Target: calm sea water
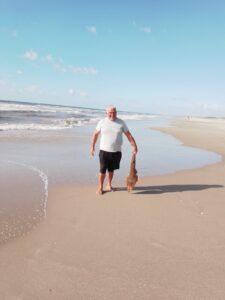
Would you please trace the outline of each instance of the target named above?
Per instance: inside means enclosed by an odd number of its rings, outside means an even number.
[[[0,203],[0,243],[20,235],[29,230],[38,222],[46,216],[47,199],[49,186],[67,183],[79,184],[88,183],[97,184],[98,162],[98,148],[94,158],[90,156],[90,144],[92,134],[98,121],[105,116],[104,110],[87,108],[71,107],[26,103],[0,101],[0,144],[1,148],[0,167],[1,196]],[[170,118],[155,115],[125,112],[118,112],[118,117],[124,119],[135,138],[138,145],[137,167],[139,176],[157,175],[172,172],[183,169],[195,168],[220,161],[219,155],[207,151],[183,146],[179,141],[172,137],[154,130],[154,127],[165,127],[170,125]],[[123,156],[120,170],[115,173],[115,181],[122,185],[128,172],[131,155],[131,147],[125,137],[123,147]]]

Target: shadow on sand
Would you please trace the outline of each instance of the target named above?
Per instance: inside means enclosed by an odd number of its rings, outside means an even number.
[[[136,186],[132,192],[134,194],[143,194],[141,195],[148,194],[155,194],[172,193],[190,191],[199,191],[207,189],[216,188],[224,188],[224,186],[222,185],[214,185],[196,184],[184,184],[180,185],[168,185],[148,186]],[[119,187],[115,189],[119,191],[127,191],[127,189],[123,187]]]

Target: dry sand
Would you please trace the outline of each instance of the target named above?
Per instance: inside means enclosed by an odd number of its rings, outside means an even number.
[[[48,206],[47,219],[27,235],[1,246],[0,251],[0,269],[1,279],[0,283],[1,299],[73,299],[77,300],[84,299],[116,299],[174,299],[225,299],[225,188],[225,167],[224,163],[225,151],[225,122],[219,125],[215,122],[203,122],[199,120],[176,120],[176,126],[162,130],[177,137],[187,145],[207,149],[221,154],[223,158],[220,163],[193,170],[183,171],[161,176],[140,179],[134,192],[129,194],[124,188],[123,182],[115,193],[106,193],[102,196],[95,195],[96,186],[62,186],[50,191]]]

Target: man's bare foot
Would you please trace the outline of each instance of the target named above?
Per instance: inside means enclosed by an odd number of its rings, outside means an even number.
[[[116,189],[111,186],[107,186],[106,190],[109,192],[114,192]]]
[[[96,192],[96,195],[103,195],[103,190],[102,189],[98,189]]]

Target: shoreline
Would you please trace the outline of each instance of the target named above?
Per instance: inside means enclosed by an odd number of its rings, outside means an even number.
[[[159,131],[173,136],[179,140],[186,146],[190,146],[195,148],[202,149],[213,152],[219,154],[224,162],[225,158],[224,147],[223,149],[225,139],[222,132],[225,132],[225,119],[220,119],[194,118],[189,119],[175,119],[172,123],[173,127],[163,128],[155,128]],[[212,140],[212,143],[205,142],[205,139],[207,139],[207,135],[212,133],[215,129],[220,132],[221,140],[217,141],[216,140],[217,144],[213,144],[213,138],[217,139],[219,138],[215,136],[211,136]],[[201,139],[199,138],[198,133],[195,135],[196,130],[201,130],[204,129],[204,132],[201,133]],[[184,140],[183,136],[184,132],[186,135]],[[188,133],[186,132],[191,129],[191,132]],[[181,129],[177,126],[182,126]],[[211,127],[214,125],[214,128]]]
[[[225,174],[225,158],[224,128],[219,129],[211,124],[203,124],[185,120],[177,120],[174,127],[159,129],[180,139],[184,144],[214,151],[222,155],[222,161],[196,169],[178,171],[170,174],[140,178],[134,193],[127,193],[123,181],[115,193],[107,193],[102,196],[95,195],[95,185],[75,187],[70,184],[50,189],[47,212],[47,219],[27,235],[3,245],[0,251],[1,271],[4,275],[0,285],[3,298],[8,299],[16,298],[29,299],[108,299],[171,299],[225,299],[224,279],[225,273],[223,266],[225,264],[224,249],[225,208],[224,198]]]

